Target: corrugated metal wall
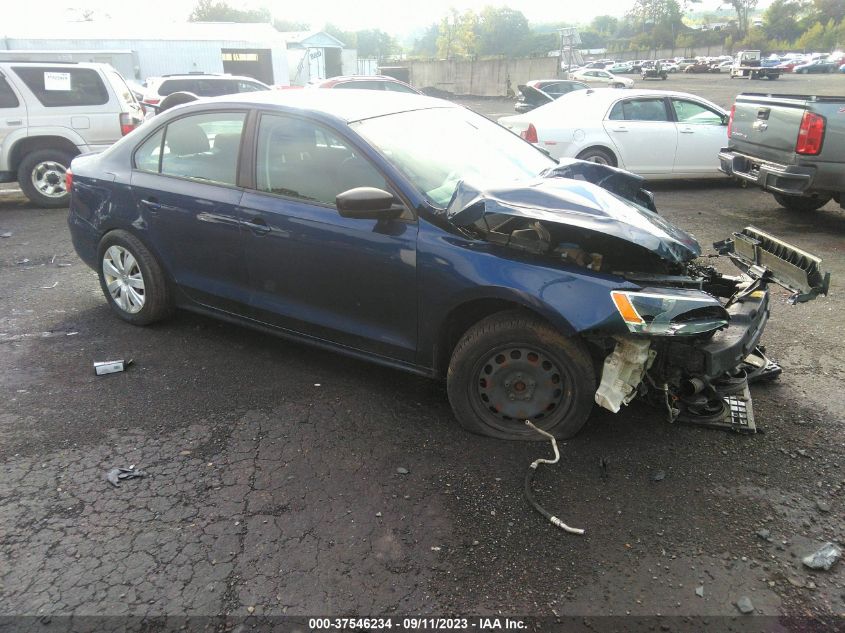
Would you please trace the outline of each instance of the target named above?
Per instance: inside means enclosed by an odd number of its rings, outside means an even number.
[[[150,76],[201,71],[219,73],[223,72],[221,49],[230,48],[270,49],[273,63],[274,84],[289,85],[289,76],[286,47],[283,41],[274,42],[237,40],[205,40],[189,41],[167,40],[73,39],[21,39],[7,37],[0,39],[0,47],[9,50],[60,50],[69,51],[74,49],[91,51],[96,50],[131,50],[137,55],[137,66],[131,74],[123,73],[129,78],[142,80]]]

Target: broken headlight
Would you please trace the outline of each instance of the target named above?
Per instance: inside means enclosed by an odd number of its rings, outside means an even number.
[[[714,331],[726,326],[730,320],[726,310],[716,298],[704,292],[685,290],[645,288],[641,291],[611,291],[611,298],[631,333],[658,336],[672,336],[697,335]]]

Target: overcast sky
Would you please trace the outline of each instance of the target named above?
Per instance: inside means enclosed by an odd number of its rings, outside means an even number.
[[[241,8],[269,7],[276,17],[306,22],[319,29],[328,21],[346,30],[378,28],[399,36],[439,20],[450,8],[479,10],[487,5],[508,6],[522,11],[532,23],[566,22],[587,23],[600,14],[623,16],[633,4],[633,0],[515,0],[511,2],[498,2],[494,0],[342,0],[285,1],[272,0],[230,0],[229,5]],[[118,0],[39,0],[35,6],[23,0],[3,0],[3,19],[0,25],[0,35],[17,23],[25,23],[29,20],[48,21],[63,21],[76,15],[80,9],[92,9],[98,18],[107,14],[117,20],[130,20],[135,24],[148,24],[153,32],[158,21],[185,21],[197,0],[149,0],[145,2],[122,2]],[[718,0],[705,0],[700,4],[691,6],[712,10],[726,6]],[[763,0],[760,5],[767,5],[769,1]]]

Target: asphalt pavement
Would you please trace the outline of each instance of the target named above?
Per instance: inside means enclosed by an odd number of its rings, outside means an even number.
[[[184,312],[155,327],[135,328],[111,315],[95,276],[73,253],[64,210],[35,209],[11,186],[0,191],[0,240],[0,616],[123,615],[384,615],[503,614],[543,616],[637,615],[741,617],[736,603],[748,597],[755,615],[808,617],[819,626],[840,627],[845,609],[845,562],[826,572],[807,570],[800,559],[828,541],[844,544],[845,354],[841,280],[845,278],[845,212],[832,202],[814,214],[793,214],[779,208],[770,195],[723,181],[655,185],[659,212],[708,245],[751,223],[822,256],[833,276],[831,296],[793,307],[777,289],[764,342],[785,371],[778,381],[753,388],[756,416],[765,433],[747,436],[667,423],[659,412],[636,403],[616,415],[597,409],[582,433],[562,446],[562,463],[537,473],[537,493],[543,504],[586,535],[565,535],[531,511],[522,495],[522,479],[529,462],[550,452],[548,445],[500,442],[467,434],[453,420],[443,385]],[[104,479],[108,469],[133,465],[148,475],[113,486]],[[124,373],[95,377],[94,361],[133,359]]]

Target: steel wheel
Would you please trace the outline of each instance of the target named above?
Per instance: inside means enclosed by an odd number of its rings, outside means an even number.
[[[58,162],[54,161],[43,161],[36,164],[31,172],[31,179],[33,187],[41,194],[49,198],[60,198],[66,195],[67,191],[65,182],[67,167]]]
[[[136,314],[144,307],[146,296],[143,274],[135,257],[124,247],[117,245],[112,245],[105,252],[102,262],[102,270],[106,286],[116,305],[122,310],[131,314]]]
[[[559,408],[572,391],[571,379],[558,365],[550,355],[527,347],[506,346],[498,349],[475,367],[476,382],[473,397],[473,405],[479,412],[483,412],[486,423],[503,431],[511,430],[517,425],[521,427],[524,420],[529,419],[540,424],[543,419]]]

